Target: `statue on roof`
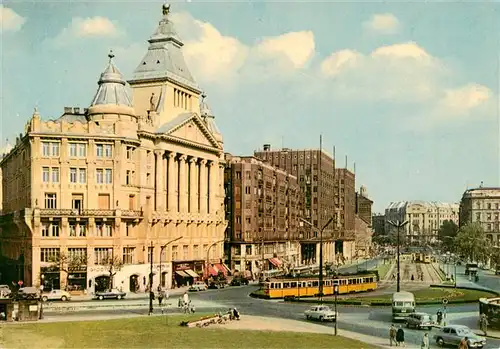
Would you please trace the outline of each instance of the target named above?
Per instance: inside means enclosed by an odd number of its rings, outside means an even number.
[[[162,9],[163,15],[166,16],[170,13],[170,4],[163,4]]]
[[[152,112],[156,112],[158,103],[158,98],[156,97],[154,92],[153,92],[150,98],[150,109],[148,109]]]

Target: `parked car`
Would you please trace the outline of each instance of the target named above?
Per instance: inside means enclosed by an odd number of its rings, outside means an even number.
[[[235,286],[248,285],[249,283],[248,279],[247,279],[243,277],[234,277],[231,281],[230,285],[233,286]]]
[[[67,301],[71,299],[71,295],[67,292],[63,290],[54,289],[50,291],[50,292],[42,294],[42,300],[45,301],[52,300],[56,300]]]
[[[226,284],[228,283],[223,282],[211,281],[210,280],[208,288],[211,289],[219,289],[224,288],[229,285]]]
[[[39,297],[39,290],[35,287],[25,287],[19,289],[17,294],[19,298],[26,299],[38,299]]]
[[[426,328],[430,330],[432,329],[433,325],[433,323],[430,315],[426,313],[418,312],[414,312],[416,313],[409,314],[409,315],[406,320],[406,324],[408,328],[412,327],[417,329],[421,329]]]
[[[438,333],[433,336],[439,346],[450,345],[458,346],[461,340],[466,337],[468,338],[468,348],[483,348],[486,344],[486,338],[475,334],[471,329],[466,326],[460,325],[450,325],[442,327]]]
[[[9,286],[7,285],[0,285],[0,298],[8,298],[11,294],[12,292]]]
[[[196,281],[192,286],[190,286],[188,290],[192,292],[203,291],[207,290],[208,287],[207,286],[205,283],[205,282],[200,281]]]
[[[95,292],[93,299],[103,300],[104,299],[116,299],[121,300],[119,299],[125,298],[126,294],[125,292],[117,290],[118,289],[112,289],[114,290],[101,291]]]
[[[309,320],[330,321],[336,321],[337,314],[329,307],[325,305],[319,305],[317,306],[313,306],[309,309],[304,312],[305,317]]]

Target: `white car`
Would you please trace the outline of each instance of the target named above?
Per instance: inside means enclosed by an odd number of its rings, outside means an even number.
[[[43,293],[42,298],[43,301],[53,300],[52,301],[56,300],[67,301],[71,299],[71,295],[67,292],[62,290],[54,289],[49,292],[45,293]]]
[[[196,281],[189,289],[189,291],[193,292],[199,291],[203,291],[207,290],[208,287],[207,286],[205,283],[205,282],[200,281]]]
[[[336,321],[337,315],[331,308],[325,305],[319,305],[317,306],[313,306],[309,309],[305,311],[304,315],[305,315],[306,319],[310,320],[329,321]]]

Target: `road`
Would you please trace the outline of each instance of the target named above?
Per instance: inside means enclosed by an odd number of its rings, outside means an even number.
[[[471,286],[476,287],[478,286],[487,288],[495,291],[500,292],[500,275],[495,275],[494,271],[486,270],[479,270],[478,273],[479,279],[477,283],[473,281],[469,281],[467,276],[465,276],[465,266],[456,266],[457,284],[459,286]],[[454,272],[454,265],[445,265],[444,268],[445,272],[450,272],[452,275]]]
[[[223,311],[235,306],[243,314],[291,319],[305,321],[303,313],[310,305],[297,303],[285,303],[281,301],[255,299],[248,296],[258,286],[244,286],[240,287],[231,287],[220,290],[212,290],[196,293],[191,293],[190,296],[198,311],[203,312],[212,312]],[[391,323],[391,309],[387,307],[375,308],[338,306],[339,318],[338,328],[382,338],[387,337],[389,327]],[[448,307],[447,318],[449,322],[473,326],[477,320],[478,312],[477,304]],[[45,313],[47,317],[56,316],[77,319],[86,314],[91,314],[97,318],[106,315],[115,315],[131,316],[141,314],[147,315],[148,307],[143,308],[122,310],[118,309],[112,310],[97,310],[86,312],[79,311],[74,313],[56,314]],[[424,331],[405,329],[407,344],[419,345]],[[433,314],[437,313],[438,307],[434,306],[420,307],[418,310]],[[500,340],[488,339],[488,344],[486,348],[500,348]],[[168,301],[173,304],[174,309],[168,312],[180,312],[176,307],[177,298],[172,298]],[[333,333],[333,324],[327,323],[322,325],[332,327]],[[107,303],[112,301],[104,301]]]

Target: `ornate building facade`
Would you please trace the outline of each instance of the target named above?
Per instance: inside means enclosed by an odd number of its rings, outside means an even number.
[[[43,282],[46,287],[95,290],[105,287],[110,275],[114,285],[126,291],[146,290],[149,286],[150,261],[153,265],[153,287],[185,284],[203,276],[211,264],[222,264],[225,224],[224,215],[224,163],[223,140],[210,109],[184,61],[182,50],[183,43],[176,33],[169,15],[170,7],[164,4],[162,18],[150,39],[148,51],[127,83],[115,65],[110,53],[108,65],[100,77],[96,94],[88,108],[65,108],[62,117],[44,122],[36,110],[14,147],[1,161],[2,174],[3,214],[0,218],[2,261],[16,267],[10,271],[2,270],[2,284],[20,279],[27,285],[38,285]]]

